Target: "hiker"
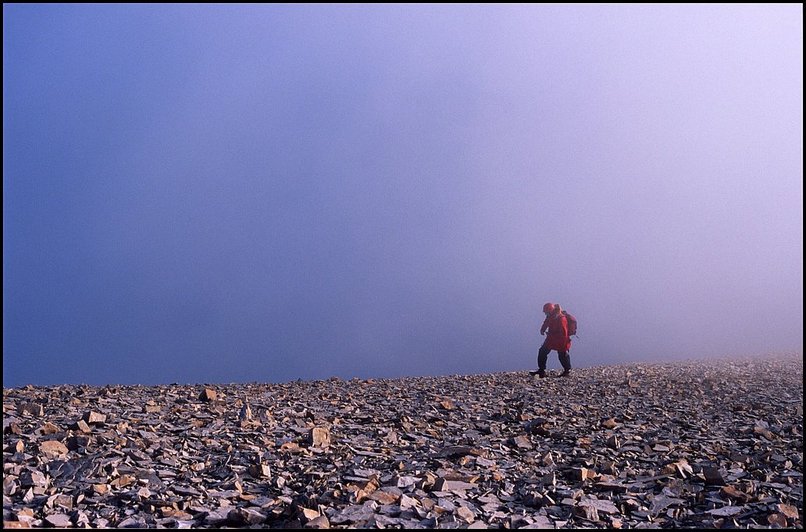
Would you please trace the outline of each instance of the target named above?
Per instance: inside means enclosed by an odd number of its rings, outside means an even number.
[[[543,307],[543,311],[546,316],[540,330],[541,335],[546,335],[546,339],[538,351],[538,368],[537,375],[541,378],[546,377],[546,366],[548,355],[551,350],[555,350],[558,352],[559,360],[564,370],[561,376],[569,376],[571,369],[570,354],[569,354],[571,342],[568,327],[568,321],[559,304],[547,303]]]

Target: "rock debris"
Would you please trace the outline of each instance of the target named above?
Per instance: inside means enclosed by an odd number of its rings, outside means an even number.
[[[746,358],[603,366],[577,369],[570,378],[537,378],[523,372],[392,379],[333,379],[274,383],[139,386],[29,386],[3,390],[3,528],[57,527],[178,528],[755,528],[803,527],[803,366],[800,354]]]

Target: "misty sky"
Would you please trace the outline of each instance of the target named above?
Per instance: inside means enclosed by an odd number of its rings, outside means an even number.
[[[5,387],[67,383],[108,384],[216,383],[483,373],[535,369],[543,302],[557,301],[580,319],[571,362],[577,366],[803,349],[803,5],[3,5],[3,382]],[[559,369],[557,354],[550,353],[548,368]]]

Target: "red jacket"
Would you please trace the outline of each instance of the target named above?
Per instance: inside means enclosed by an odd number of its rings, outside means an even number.
[[[551,350],[556,350],[560,352],[566,352],[570,350],[571,342],[568,332],[567,319],[561,312],[557,312],[546,317],[540,330],[541,334],[548,331],[543,346]]]

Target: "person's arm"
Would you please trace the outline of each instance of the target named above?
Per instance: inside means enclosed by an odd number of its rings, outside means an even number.
[[[540,333],[541,335],[545,335],[549,320],[550,319],[546,318],[543,323],[540,329]]]

